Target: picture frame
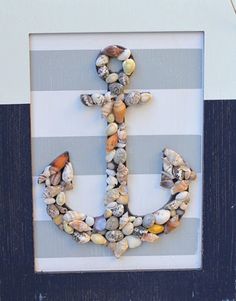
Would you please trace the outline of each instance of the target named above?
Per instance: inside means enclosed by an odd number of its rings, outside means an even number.
[[[106,1],[78,1],[72,4],[61,1],[38,1],[33,4],[25,0],[20,3],[13,1],[3,1],[3,9],[1,20],[4,29],[1,33],[1,39],[4,43],[0,50],[1,54],[0,124],[2,125],[0,137],[1,147],[0,153],[1,163],[0,183],[1,241],[1,299],[6,300],[104,300],[174,300],[235,300],[235,273],[234,269],[235,259],[235,187],[234,174],[236,148],[235,143],[236,115],[236,82],[234,74],[236,65],[235,49],[236,41],[235,29],[236,16],[229,1],[208,1],[201,3],[195,0],[174,2],[150,1],[148,8],[142,1],[131,1],[124,6],[120,2]],[[29,53],[29,35],[35,33],[121,32],[181,32],[185,31],[204,31],[204,184],[203,207],[203,265],[201,270],[138,272],[88,273],[52,273],[42,274],[34,272],[34,260],[32,206],[31,144],[30,123],[30,76]],[[131,12],[135,6],[135,19]],[[118,16],[122,16],[121,23]]]

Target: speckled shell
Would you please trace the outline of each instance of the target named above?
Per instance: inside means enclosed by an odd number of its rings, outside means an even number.
[[[101,52],[109,57],[111,57],[115,58],[119,56],[124,50],[124,49],[119,47],[115,45],[111,45],[103,49],[102,50]]]
[[[121,217],[123,215],[124,211],[124,206],[121,204],[117,204],[117,206],[113,209],[111,209],[114,216],[119,217]]]
[[[60,171],[56,173],[51,176],[50,177],[50,184],[53,186],[55,186],[59,184],[61,180],[61,171]]]
[[[130,75],[134,72],[135,68],[135,63],[133,59],[128,59],[124,61],[122,65],[123,66],[123,70],[125,74]]]
[[[109,83],[108,88],[109,90],[112,94],[117,95],[122,94],[124,90],[124,86],[122,84],[115,82],[114,82],[110,84]]]
[[[107,76],[106,81],[109,85],[110,84],[116,82],[118,79],[118,74],[116,73],[111,73]]]
[[[86,94],[82,94],[80,97],[82,103],[87,106],[94,106],[95,104],[93,102],[91,95]]]
[[[66,201],[66,197],[64,192],[60,192],[57,196],[56,199],[56,203],[60,206],[64,205]]]
[[[131,92],[125,95],[125,102],[127,106],[138,104],[140,100],[141,96],[140,92],[134,91],[132,92]]]
[[[56,196],[56,195],[60,193],[61,189],[61,186],[59,185],[55,186],[49,186],[45,187],[43,194],[43,198],[52,198]]]
[[[108,64],[109,60],[108,56],[104,55],[103,53],[101,56],[100,54],[96,60],[96,66],[99,67],[103,66],[107,64]]]
[[[117,229],[119,225],[119,221],[117,217],[113,216],[111,216],[106,222],[106,229],[109,230],[115,230]]]
[[[119,183],[123,183],[126,184],[128,177],[128,172],[129,172],[127,167],[124,164],[120,163],[119,164],[117,170],[117,179]]]
[[[83,213],[76,211],[70,211],[72,210],[68,211],[67,212],[63,217],[63,218],[66,222],[70,222],[74,220],[84,220],[86,217],[87,216]]]
[[[86,233],[73,232],[75,233],[73,233],[73,238],[76,242],[84,244],[85,243],[89,242],[90,240],[90,235]]]
[[[110,230],[112,231],[107,231],[105,235],[106,239],[110,242],[116,242],[122,240],[124,236],[122,232],[119,230]]]
[[[126,60],[130,57],[131,53],[130,49],[127,48],[122,51],[124,52],[120,52],[122,53],[117,57],[117,59],[122,61]]]
[[[154,213],[155,219],[155,221],[156,223],[161,225],[167,222],[170,218],[170,212],[169,210],[161,209],[159,210]]]
[[[126,236],[126,239],[128,243],[129,248],[131,249],[139,247],[142,243],[141,239],[136,236],[132,235],[128,236]]]
[[[99,106],[103,106],[105,103],[105,97],[101,94],[97,93],[93,93],[95,94],[91,94],[93,95],[91,96],[94,103],[95,104]]]
[[[107,243],[107,241],[101,234],[95,233],[97,234],[92,234],[90,238],[92,242],[96,244],[103,245]]]
[[[152,100],[152,95],[150,93],[146,92],[145,93],[141,93],[140,103],[146,103]]]
[[[122,73],[119,73],[119,75],[118,79],[121,85],[122,84],[124,86],[125,86],[129,85],[130,81],[128,74],[127,76],[124,72],[120,72]]]
[[[184,162],[182,158],[179,154],[172,150],[167,148],[166,147],[163,151],[164,155],[167,156],[168,161],[173,165],[176,166],[184,165]]]
[[[125,162],[127,158],[127,154],[126,151],[122,148],[118,148],[116,151],[114,158],[114,162],[118,164],[122,163],[126,163]]]
[[[117,123],[110,123],[107,127],[106,132],[107,136],[110,136],[116,133],[118,129],[118,127]]]
[[[122,123],[124,120],[126,112],[126,107],[123,101],[119,99],[114,102],[113,111],[115,118],[116,122],[118,123]]]
[[[80,232],[86,232],[91,230],[91,227],[89,226],[84,222],[80,220],[74,220],[70,222],[69,225],[77,231]]]
[[[114,256],[115,254],[116,258],[118,258],[124,254],[128,249],[129,245],[128,247],[128,240],[127,242],[126,238],[125,238],[120,241],[116,243],[115,244],[114,248],[113,252],[114,250]]]
[[[62,173],[62,180],[66,183],[70,183],[73,179],[73,170],[71,162],[68,162],[64,168],[63,172]]]
[[[171,194],[175,194],[179,192],[182,192],[188,189],[189,185],[189,181],[185,180],[181,181],[177,181],[171,189]]]
[[[134,227],[132,222],[128,222],[122,229],[123,234],[126,235],[131,235],[133,233]]]
[[[109,74],[109,68],[108,70],[107,66],[101,66],[103,67],[99,67],[97,70],[98,76],[103,79],[107,79],[106,78]]]
[[[50,164],[51,168],[50,166],[50,171],[51,175],[61,170],[66,164],[69,160],[69,153],[67,152],[65,152],[63,153],[53,160]]]
[[[107,140],[106,146],[106,150],[107,152],[111,152],[116,146],[118,142],[118,136],[116,132],[115,134],[111,135]]]

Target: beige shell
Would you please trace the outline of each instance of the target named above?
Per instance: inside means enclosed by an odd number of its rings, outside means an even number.
[[[87,216],[83,213],[76,211],[67,211],[67,212],[63,217],[63,218],[66,222],[70,222],[74,220],[84,220],[86,217]]]
[[[50,177],[50,182],[52,186],[55,186],[59,184],[61,180],[61,171],[58,172],[54,174]]]
[[[126,240],[127,238],[129,248],[132,248],[130,249],[138,247],[142,244],[141,238],[140,240],[137,236],[131,235],[127,236],[126,235]]]
[[[57,196],[56,199],[56,203],[60,206],[64,205],[66,201],[66,197],[64,192],[60,192]]]
[[[150,93],[146,92],[145,93],[141,93],[140,103],[146,103],[152,100],[152,95]]]
[[[71,162],[68,162],[65,166],[63,171],[62,174],[62,178],[65,183],[70,183],[73,179],[73,170]]]
[[[84,244],[90,241],[90,235],[86,233],[84,233],[74,232],[73,237],[76,241],[77,242],[83,244]]]
[[[116,151],[114,158],[114,162],[118,164],[122,163],[126,163],[125,162],[127,158],[127,154],[126,151],[122,148],[118,148]]]
[[[133,59],[126,59],[123,63],[123,65],[122,63],[123,69],[125,74],[130,75],[134,72],[135,68],[135,63]]]
[[[123,234],[126,235],[131,235],[133,233],[134,227],[132,222],[128,222],[122,229]]]
[[[50,171],[51,166],[47,166],[44,170],[40,175],[38,178],[38,184],[43,184],[41,183],[45,182],[46,179],[50,177],[51,174]]]
[[[117,59],[122,61],[126,60],[130,57],[131,53],[130,49],[127,48],[122,51],[124,52],[120,52],[122,53],[117,57]]]
[[[47,210],[46,208],[48,215],[52,218],[54,218],[59,215],[59,211],[57,207],[53,204],[49,204],[51,205],[47,205]]]
[[[179,154],[172,150],[167,148],[165,148],[163,152],[165,156],[167,156],[168,161],[173,165],[175,166],[179,166],[184,165],[184,162],[182,158]]]
[[[117,198],[117,203],[125,205],[129,204],[128,203],[129,199],[128,195],[120,195],[118,199]]]
[[[99,67],[103,66],[107,64],[108,64],[109,60],[108,56],[107,56],[103,54],[99,56],[98,57],[96,60],[96,66]]]
[[[159,238],[159,236],[155,234],[151,233],[145,233],[141,238],[141,240],[147,242],[152,243],[158,240]]]
[[[45,187],[43,194],[43,197],[46,198],[52,198],[56,196],[61,190],[61,186],[59,185],[55,186],[49,186]]]
[[[127,132],[124,128],[124,130],[119,129],[117,133],[118,133],[118,137],[120,141],[126,142],[127,138]]]
[[[114,254],[116,257],[117,258],[118,258],[124,254],[127,250],[129,246],[128,245],[128,240],[127,242],[126,238],[123,239],[115,244],[114,250]]]
[[[110,136],[116,133],[118,129],[118,127],[117,123],[113,123],[115,122],[111,123],[107,126],[106,132],[107,136]]]
[[[115,150],[111,150],[113,151],[107,152],[106,157],[106,161],[107,163],[112,161],[115,155],[116,151]]]
[[[107,117],[107,122],[110,123],[111,123],[115,121],[115,117],[113,113],[108,113],[109,115]],[[112,112],[113,104],[115,103],[112,103],[112,107],[111,110]]]
[[[55,202],[55,198],[45,198],[44,201],[44,203],[49,205],[50,204],[54,204]]]
[[[142,225],[142,220],[143,222],[142,217],[136,217],[134,221],[133,222],[134,227],[136,227]]]
[[[127,211],[126,213],[121,216],[123,217],[120,217],[119,222],[119,228],[120,230],[123,229],[126,224],[130,221],[129,216]]]
[[[102,106],[101,111],[102,111],[102,115],[103,117],[107,117],[107,121],[109,122],[108,120],[108,116],[112,115],[110,113],[112,112],[114,101],[109,101],[111,102],[107,102]]]
[[[96,244],[103,245],[107,243],[107,241],[101,234],[97,233],[96,234],[92,234],[91,237],[90,236],[92,242]]]
[[[98,93],[94,93],[93,95],[92,93],[92,99],[94,103],[95,104],[99,106],[100,106],[104,105],[105,101],[105,99],[104,95]]]
[[[185,180],[181,181],[177,181],[171,189],[171,194],[175,194],[179,192],[182,192],[188,189],[189,185],[189,181]]]
[[[110,84],[111,83],[113,83],[117,81],[118,79],[118,74],[116,73],[111,73],[107,76],[106,81],[106,82]]]
[[[119,183],[127,184],[125,183],[127,183],[128,175],[129,172],[127,167],[122,163],[119,163],[117,170],[117,179]]]
[[[61,214],[53,218],[53,222],[57,225],[59,225],[63,223],[63,214],[62,216]]]
[[[165,205],[165,209],[171,210],[175,210],[178,209],[182,202],[181,200],[174,200],[169,203]]]
[[[187,198],[188,200],[190,196],[190,193],[187,191],[182,192],[178,193],[175,197],[176,200],[184,200],[184,202]]]
[[[106,193],[105,202],[107,204],[108,204],[112,202],[113,202],[118,199],[120,195],[119,190],[118,188],[115,188],[110,190]]]
[[[91,227],[89,226],[84,222],[80,220],[74,220],[70,222],[69,225],[73,228],[79,232],[86,232],[91,230]]]
[[[70,225],[67,225],[69,224],[65,221],[64,220],[63,225],[64,231],[69,234],[73,234],[74,230]]]
[[[121,99],[117,100],[116,100],[113,107],[113,114],[114,112],[115,119],[117,123],[121,123],[125,121],[124,120],[126,112],[126,107],[124,103]]]

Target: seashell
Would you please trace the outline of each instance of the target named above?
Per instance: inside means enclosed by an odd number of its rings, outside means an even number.
[[[141,238],[141,240],[147,242],[152,243],[158,240],[159,238],[160,237],[155,234],[151,233],[148,233],[144,234]]]
[[[128,212],[127,212],[121,216],[119,220],[119,228],[120,230],[124,228],[123,227],[130,221],[128,214]]]
[[[119,183],[125,183],[126,185],[128,177],[128,172],[129,172],[127,167],[122,163],[119,163],[117,170],[117,179]],[[117,158],[116,159],[117,161]]]
[[[116,174],[116,172],[112,169],[106,169],[106,174],[109,176],[115,176]]]
[[[132,222],[128,222],[123,228],[122,230],[123,234],[127,236],[127,235],[131,235],[133,233],[134,227]]]
[[[47,210],[46,208],[48,215],[52,218],[54,218],[59,215],[59,211],[57,207],[53,204],[49,204],[51,205],[47,205]]]
[[[133,222],[134,227],[138,227],[138,226],[142,225],[142,217],[136,217],[134,221]]]
[[[128,195],[128,188],[126,184],[121,184],[119,187],[119,191],[121,195]]]
[[[46,178],[45,182],[45,186],[51,186],[50,178]]]
[[[111,217],[112,215],[112,210],[110,209],[105,209],[104,213],[104,217],[107,218]]]
[[[124,143],[118,142],[117,145],[118,148],[125,148],[126,147],[126,143]]]
[[[122,123],[124,120],[126,112],[126,107],[124,103],[121,99],[114,101],[113,111],[115,118],[116,122],[118,123]]]
[[[149,231],[145,228],[141,226],[137,226],[139,227],[134,227],[133,235],[140,237],[144,236],[142,235],[144,234],[148,232]]]
[[[115,244],[114,251],[113,251],[115,256],[117,257],[115,258],[118,258],[122,256],[127,250],[129,246],[128,245],[128,240],[127,242],[126,238],[123,239]]]
[[[161,179],[160,186],[167,189],[171,189],[174,185],[174,182],[169,178],[165,176],[167,175],[162,174]]]
[[[187,203],[183,202],[182,202],[179,208],[180,208],[180,209],[185,211],[187,209],[188,205]]]
[[[179,192],[182,192],[188,189],[189,185],[189,181],[188,180],[184,180],[182,181],[177,181],[171,189],[171,194],[175,194]]]
[[[93,93],[95,94],[91,94],[93,95],[91,96],[94,103],[95,104],[99,106],[103,106],[105,102],[105,97],[101,94],[97,93]]]
[[[165,226],[165,232],[166,234],[173,230],[174,229],[179,226],[180,223],[178,215],[176,215],[170,219]]]
[[[122,84],[124,86],[125,86],[129,85],[130,81],[129,76],[128,78],[128,74],[127,76],[124,72],[120,72],[122,73],[119,73],[119,75],[118,79],[121,85]]]
[[[146,92],[142,93],[141,94],[140,103],[146,103],[152,100],[152,95],[150,93]]]
[[[63,214],[62,216],[61,214],[53,218],[53,222],[57,225],[59,225],[63,223]]]
[[[118,199],[120,195],[119,190],[118,188],[115,188],[110,190],[106,193],[105,202],[105,203],[109,204],[109,203],[113,202]]]
[[[118,79],[118,74],[116,73],[111,73],[107,76],[106,81],[109,85],[110,84],[116,82]]]
[[[106,220],[104,216],[103,215],[101,216],[95,217],[94,222],[94,223],[93,227],[96,231],[101,232],[105,229],[106,224]]]
[[[99,67],[103,66],[107,64],[108,64],[109,60],[108,56],[104,55],[103,53],[101,56],[100,54],[96,60],[96,66]]]
[[[118,205],[117,202],[114,201],[110,203],[106,206],[107,209],[111,209],[111,210],[115,209]]]
[[[107,246],[108,246],[108,248],[112,250],[114,253],[115,248],[117,243],[113,242],[109,242]]]
[[[63,181],[62,183],[61,181],[62,191],[68,191],[73,189],[73,183],[69,182],[71,183],[66,183]]]
[[[161,225],[167,222],[170,218],[170,212],[169,210],[161,209],[159,210],[154,213],[155,218],[155,222],[160,225]]]
[[[143,227],[148,228],[150,228],[155,222],[155,218],[154,214],[148,214],[144,216],[143,219],[142,223]]]
[[[182,200],[182,201],[190,198],[190,193],[188,191],[184,191],[179,193],[175,196],[176,201],[177,200]]]
[[[64,220],[69,223],[70,222],[76,220],[84,220],[86,217],[87,216],[83,213],[76,211],[69,210],[69,211],[66,212],[66,213],[63,217]]]
[[[134,221],[136,217],[134,216],[130,216],[130,218],[129,218],[131,222],[135,222]]]
[[[43,198],[51,198],[55,197],[59,192],[60,194],[61,188],[61,186],[59,185],[57,186],[49,186],[45,187],[43,194]]]
[[[64,192],[60,192],[57,196],[56,199],[56,203],[60,206],[64,205],[66,201],[65,193]]]
[[[117,58],[124,50],[124,49],[119,47],[115,45],[111,45],[103,49],[102,50],[101,52],[109,57]]]
[[[113,159],[115,155],[116,151],[114,150],[111,151],[106,154],[106,162],[111,162]]]
[[[107,122],[110,123],[114,122],[115,121],[115,117],[113,113],[109,113],[109,115],[107,117]],[[112,103],[112,107],[111,110],[113,108],[113,104],[115,103]]]
[[[73,233],[73,238],[76,242],[84,244],[85,243],[89,242],[90,240],[90,235],[86,233],[73,232],[75,233]]]
[[[131,92],[125,95],[125,102],[127,106],[138,104],[140,100],[141,96],[140,92],[134,91],[132,92]]]
[[[180,209],[177,209],[176,212],[180,219],[183,215],[184,215],[185,211]]]
[[[124,90],[124,86],[122,84],[115,82],[114,82],[108,85],[109,92],[110,90],[112,94],[117,95],[122,94]]]
[[[123,215],[124,211],[124,206],[121,204],[119,204],[113,209],[112,210],[113,215],[117,217],[121,217]]]
[[[129,199],[128,195],[120,195],[118,199],[117,198],[117,203],[125,205],[129,204],[128,203]]]
[[[52,186],[56,186],[60,183],[61,179],[61,171],[60,171],[56,173],[51,176],[50,177],[50,183]]]
[[[107,191],[108,191],[114,188],[116,186],[114,185],[107,185],[106,190]]]
[[[129,76],[130,75],[134,72],[135,68],[135,63],[133,59],[126,59],[123,63],[123,65],[122,63],[124,73]]]
[[[80,99],[83,104],[87,106],[94,106],[94,103],[92,99],[91,95],[86,94],[82,94],[81,96],[80,94]]]
[[[191,179],[191,181],[196,179],[197,178],[197,174],[193,171],[192,170],[189,178],[190,181]]]
[[[71,162],[68,162],[65,166],[63,171],[62,174],[62,178],[63,180],[66,184],[71,182],[73,179],[73,170]]]
[[[118,133],[118,136],[119,140],[126,142],[127,138],[127,132],[124,128],[124,130],[119,129],[117,133]]]
[[[107,241],[101,234],[95,233],[97,234],[92,234],[90,238],[92,242],[96,244],[103,245],[107,243]]]
[[[166,156],[168,160],[172,165],[177,166],[184,165],[184,162],[182,158],[179,154],[172,150],[167,148],[166,147],[163,151],[164,155]]]
[[[122,148],[118,148],[116,151],[114,158],[114,162],[118,164],[122,163],[126,163],[125,162],[127,158],[127,154],[126,151]]]
[[[162,225],[155,224],[149,228],[148,229],[149,232],[154,234],[158,234],[163,232],[164,230],[164,226]]]
[[[173,166],[169,161],[166,156],[165,159],[164,157],[162,161],[163,167],[163,169],[166,175],[167,174],[171,180],[172,178],[173,180]]]
[[[106,102],[106,103],[102,105],[101,112],[102,110],[102,115],[103,117],[107,117],[107,121],[109,122],[108,120],[108,116],[112,115],[110,113],[112,112],[114,101],[109,101],[111,102]]]
[[[109,74],[109,70],[107,66],[104,65],[104,66],[99,67],[97,70],[98,76],[103,79],[107,79],[106,78]]]
[[[59,211],[60,213],[64,215],[68,210],[66,207],[60,206],[57,204],[55,204],[55,205]]]
[[[127,48],[123,50],[117,58],[119,60],[123,61],[129,58],[131,54],[131,53],[130,49]]]
[[[111,135],[107,140],[106,146],[106,150],[107,152],[111,152],[116,146],[118,142],[118,136],[116,132],[115,134]]]
[[[74,233],[74,229],[69,225],[68,224],[65,220],[63,223],[63,227],[65,232],[71,235],[72,234]]]
[[[176,179],[180,181],[184,180],[185,178],[185,173],[182,167],[174,167],[173,170],[173,174],[175,178]]]
[[[126,239],[128,243],[128,247],[131,249],[139,247],[142,243],[141,239],[139,237],[132,235],[128,235],[130,236],[126,236],[125,239]]]
[[[176,215],[176,209],[175,211],[174,209],[170,211],[171,218],[172,217]]]
[[[106,239],[110,242],[116,242],[122,240],[124,237],[123,233],[119,230],[110,230],[112,231],[107,231],[105,235]]]
[[[182,202],[181,200],[175,200],[171,201],[172,202],[166,204],[165,207],[165,209],[174,210],[178,209]]]
[[[44,201],[44,203],[48,205],[56,203],[55,202],[55,198],[45,198]]]
[[[112,187],[116,186],[118,183],[118,182],[117,178],[113,176],[109,176],[106,180],[107,184]]]
[[[67,152],[65,152],[63,153],[53,160],[50,164],[51,165],[50,170],[51,175],[61,170],[66,164],[69,160],[69,153]]]
[[[116,133],[118,129],[118,127],[117,123],[110,123],[107,127],[106,131],[106,135],[109,136],[110,136]]]
[[[106,229],[109,230],[116,230],[118,228],[119,224],[118,218],[114,216],[111,216],[106,222]]]
[[[50,177],[51,173],[50,172],[50,167],[52,166],[47,166],[41,174],[39,175],[38,180],[38,184],[43,184],[41,183],[45,182],[46,179]]]
[[[70,222],[69,225],[73,228],[79,232],[86,232],[91,230],[91,227],[89,226],[84,222],[80,220],[74,220]]]

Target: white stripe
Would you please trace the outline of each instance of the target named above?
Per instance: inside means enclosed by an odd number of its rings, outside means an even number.
[[[128,108],[126,120],[129,135],[201,135],[203,122],[203,93],[201,89],[191,90],[151,90],[154,99],[151,102],[144,105],[138,105]],[[106,121],[101,116],[100,108],[96,107],[86,107],[80,101],[79,96],[84,93],[92,93],[96,91],[38,91],[31,93],[32,102],[31,111],[32,137],[94,136],[98,136],[105,135]]]
[[[162,188],[159,186],[160,180],[160,174],[152,175],[145,174],[143,175],[129,175],[129,198],[130,196],[129,206],[133,214],[142,215],[155,211],[165,204],[169,199],[170,195],[170,191]],[[106,184],[105,182],[106,176],[74,176],[74,190],[66,192],[67,204],[74,210],[80,211],[85,213],[88,215],[97,216],[103,214],[104,210],[103,202]],[[192,183],[190,187],[191,199],[189,206],[184,217],[195,217],[201,219],[202,205],[202,174],[199,172],[197,180]],[[33,193],[34,215],[34,220],[50,220],[50,219],[46,212],[46,206],[43,201],[42,196],[43,185],[37,185],[37,177],[33,177]]]
[[[166,256],[122,256],[119,260],[114,257],[89,257],[60,258],[35,258],[35,272],[48,272],[71,271],[114,271],[121,270],[119,271],[130,270],[159,270],[163,269],[167,270],[180,269],[196,269],[201,268],[201,255],[199,251],[196,255],[188,255]]]
[[[159,49],[163,48],[168,49],[195,48],[203,48],[202,32],[180,33],[158,33],[111,33],[107,34],[102,33],[70,34],[39,34],[30,36],[30,50],[65,50],[88,49],[101,49],[109,45],[121,45],[128,48],[135,49],[150,49],[154,48]]]

